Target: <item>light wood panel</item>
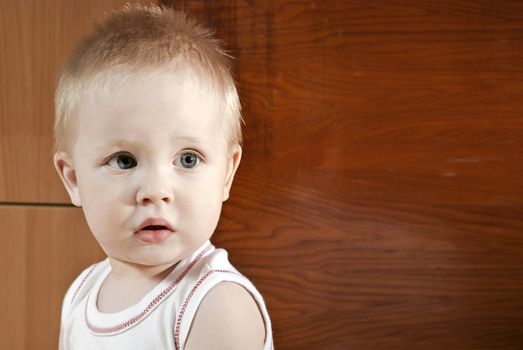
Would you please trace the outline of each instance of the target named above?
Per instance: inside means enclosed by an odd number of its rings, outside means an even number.
[[[103,253],[90,233],[80,210],[74,208],[12,207],[0,206],[0,229],[0,274],[2,281],[0,288],[0,299],[3,305],[0,315],[0,349],[57,349],[62,299],[68,287],[81,271],[91,264],[105,258]]]
[[[24,202],[67,203],[68,199],[54,171],[52,164],[52,127],[54,115],[53,99],[56,75],[66,56],[81,37],[89,31],[94,22],[103,18],[105,12],[120,7],[128,1],[121,0],[60,1],[42,0],[1,0],[0,5],[0,182],[0,202]],[[140,1],[146,3],[152,1]]]
[[[514,1],[354,1],[218,0],[206,2],[189,0],[163,2],[190,12],[215,29],[235,57],[246,122],[244,156],[216,241],[230,251],[231,259],[257,283],[265,297],[273,319],[276,349],[520,349],[523,345],[523,183],[521,179],[523,142],[523,2]]]

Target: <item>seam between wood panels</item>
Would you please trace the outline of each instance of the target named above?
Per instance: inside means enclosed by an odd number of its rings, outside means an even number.
[[[61,207],[70,208],[76,208],[74,205],[65,203],[58,203],[36,202],[20,202],[0,201],[0,208],[15,207],[58,207],[63,208]]]

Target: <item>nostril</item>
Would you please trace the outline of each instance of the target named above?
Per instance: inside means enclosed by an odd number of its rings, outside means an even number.
[[[167,189],[157,188],[149,186],[145,186],[142,190],[139,191],[136,198],[137,202],[144,205],[158,202],[171,203],[173,199],[173,194],[169,191]]]

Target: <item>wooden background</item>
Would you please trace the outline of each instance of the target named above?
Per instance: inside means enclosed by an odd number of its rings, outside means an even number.
[[[246,118],[244,157],[214,241],[229,250],[233,263],[254,281],[265,297],[272,318],[276,349],[523,349],[523,1],[358,1],[354,0],[298,1],[186,0],[161,3],[186,10],[214,29],[237,59],[236,71]],[[0,349],[56,349],[61,298],[71,280],[85,266],[104,257],[88,231],[80,210],[71,207],[51,164],[52,95],[56,70],[79,37],[109,9],[117,8],[127,1],[0,0],[0,239],[1,285]]]

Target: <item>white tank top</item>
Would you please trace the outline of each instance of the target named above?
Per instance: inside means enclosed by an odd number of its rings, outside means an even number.
[[[263,298],[252,283],[232,266],[228,260],[228,253],[223,249],[217,249],[208,241],[188,257],[180,261],[173,271],[138,303],[122,311],[115,313],[100,313],[97,308],[97,298],[101,285],[112,269],[108,259],[93,265],[82,272],[72,284],[64,297],[61,320],[62,328],[61,332],[63,348],[75,350],[80,349],[156,349],[184,349],[188,333],[197,309],[207,292],[218,283],[226,281],[238,283],[248,290],[257,302],[265,323],[266,334],[264,350],[273,349],[271,322]]]

